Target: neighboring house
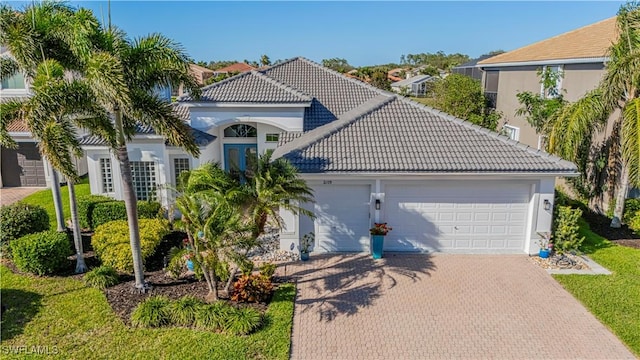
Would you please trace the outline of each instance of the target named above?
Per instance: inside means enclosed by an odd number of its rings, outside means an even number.
[[[242,73],[254,70],[256,69],[252,66],[242,62],[239,62],[213,71],[214,76],[217,76],[223,74],[229,74]]]
[[[51,167],[42,157],[38,149],[38,142],[34,139],[23,121],[15,121],[7,126],[8,133],[18,145],[18,149],[10,149],[2,147],[0,151],[0,187],[47,187],[51,185],[50,180]],[[10,99],[29,97],[29,85],[22,74],[16,74],[10,78],[3,80],[0,85],[0,102]],[[85,158],[76,159],[76,167],[80,175],[84,175],[87,171]],[[11,56],[3,47],[0,56]]]
[[[597,87],[604,73],[604,64],[607,52],[611,44],[617,40],[616,18],[612,17],[602,21],[508,52],[477,62],[484,72],[483,86],[486,94],[495,100],[495,108],[503,113],[503,129],[513,139],[534,147],[541,148],[544,142],[541,134],[537,134],[523,117],[515,115],[516,110],[521,107],[516,96],[518,92],[528,91],[540,94],[543,90],[537,73],[540,69],[549,68],[556,72],[560,72],[562,76],[556,85],[558,91],[565,90],[563,94],[568,101],[576,101],[589,91]]]
[[[145,198],[155,191],[165,204],[170,201],[164,188],[175,183],[176,174],[206,162],[219,162],[228,171],[245,170],[265,149],[275,149],[274,158],[282,157],[292,162],[314,191],[315,203],[305,205],[317,215],[312,219],[282,211],[281,215],[287,226],[280,233],[281,249],[293,250],[302,236],[310,231],[315,233],[314,252],[369,251],[369,228],[376,222],[387,222],[394,228],[385,239],[385,249],[392,251],[435,251],[473,253],[536,253],[538,232],[549,232],[551,227],[555,178],[577,174],[574,164],[515,142],[506,137],[350,78],[303,58],[295,58],[263,70],[247,72],[203,88],[200,100],[183,97],[175,107],[197,134],[208,137],[201,142],[200,159],[191,158],[179,149],[167,147],[161,137],[140,131],[128,145],[139,198]],[[105,147],[85,143],[89,160],[92,193],[104,193],[121,198],[121,190],[113,180],[118,178],[115,159]]]
[[[451,73],[460,74],[468,76],[480,81],[482,81],[483,76],[483,72],[481,67],[478,63],[482,61],[490,58],[496,55],[483,55],[478,58],[452,68]]]
[[[215,76],[215,72],[211,69],[194,64],[189,65],[190,69],[190,73],[194,76],[199,85],[204,85],[206,80],[214,76]]]
[[[402,94],[406,94],[411,96],[418,97],[425,96],[428,88],[428,83],[433,81],[435,78],[429,75],[417,75],[404,80],[399,81],[391,84],[391,88],[394,92]]]
[[[391,70],[387,72],[387,77],[389,81],[394,82],[402,81],[404,78],[401,74],[405,74],[407,70],[403,68],[397,68]]]

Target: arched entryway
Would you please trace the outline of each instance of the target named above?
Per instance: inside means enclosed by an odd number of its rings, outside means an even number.
[[[254,162],[257,160],[257,127],[247,124],[234,124],[224,129],[224,138],[234,141],[224,143],[224,168],[231,173],[245,172],[253,167]]]

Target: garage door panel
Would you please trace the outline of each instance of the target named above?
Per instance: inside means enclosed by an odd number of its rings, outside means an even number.
[[[369,238],[368,234],[369,222],[369,208],[370,186],[366,185],[319,185],[314,187],[314,197],[316,202],[314,206],[316,230],[316,242],[318,250],[328,252],[353,251],[361,252],[368,250]]]
[[[386,184],[385,218],[395,228],[386,238],[385,249],[402,251],[453,250],[473,252],[488,250],[524,251],[525,230],[528,213],[529,184],[514,184],[482,182],[464,183],[458,181],[423,186]],[[436,231],[421,231],[424,226]],[[400,228],[406,228],[405,231],[395,231]]]

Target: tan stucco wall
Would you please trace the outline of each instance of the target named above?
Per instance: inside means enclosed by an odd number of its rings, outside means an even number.
[[[523,117],[516,116],[515,112],[520,106],[516,96],[517,92],[528,91],[536,93],[540,93],[540,85],[537,73],[538,66],[530,66],[528,67],[507,67],[500,69],[496,108],[503,113],[503,118],[498,127],[508,124],[519,128],[519,141],[533,147],[537,147],[539,136]],[[563,71],[562,87],[565,91],[565,98],[569,101],[575,101],[597,86],[603,74],[603,64],[576,64],[574,65],[565,65]]]

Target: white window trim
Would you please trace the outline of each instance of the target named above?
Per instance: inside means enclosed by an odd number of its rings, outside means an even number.
[[[556,72],[560,75],[559,76],[556,83],[556,89],[558,94],[561,94],[562,90],[564,74],[564,65],[560,64],[558,65],[544,65],[543,68],[543,72],[547,71],[547,68],[551,67],[559,69]],[[543,98],[552,98],[552,97],[545,94],[545,90],[544,85],[542,82],[540,85],[540,93]]]
[[[514,131],[512,132],[513,136],[506,135],[513,140],[518,141],[519,141],[519,135],[520,129],[521,128],[506,124],[502,126],[504,127],[502,128],[506,128]]]
[[[114,194],[115,192],[115,187],[113,171],[113,163],[109,157],[102,157],[98,159],[98,162],[100,170],[100,182],[101,186],[100,189],[102,194]],[[106,184],[105,181],[105,176],[103,173],[104,169],[102,163],[103,159],[104,160],[108,161],[109,165],[109,171],[108,175],[111,179],[111,191],[105,191]]]
[[[177,178],[179,174],[178,173],[176,167],[176,160],[187,160],[188,164],[188,171],[192,170],[192,165],[191,158],[190,158],[186,156],[177,156],[171,158],[171,164],[173,168],[173,182],[176,182],[172,185],[177,186]]]
[[[265,136],[265,142],[270,143],[275,143],[279,142],[279,134],[277,133],[266,133]],[[277,139],[275,140],[270,140],[267,138],[271,135],[275,135]]]

